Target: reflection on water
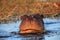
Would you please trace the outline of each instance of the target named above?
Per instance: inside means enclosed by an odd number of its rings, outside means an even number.
[[[21,22],[22,21],[17,21],[15,24],[14,22],[6,24],[0,24],[0,40],[60,40],[60,22],[59,24],[60,20],[52,19],[44,19],[44,24],[45,22],[44,26],[45,24],[44,28],[45,26],[45,30],[49,31],[48,32],[44,34],[40,34],[36,35],[38,34],[34,34],[22,35],[18,34],[19,30],[19,26]]]

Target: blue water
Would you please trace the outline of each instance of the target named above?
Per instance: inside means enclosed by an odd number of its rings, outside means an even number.
[[[13,22],[6,24],[0,24],[0,40],[60,40],[60,19],[55,19],[47,18],[42,19],[44,20],[44,24],[45,30],[49,31],[51,31],[46,34],[38,35],[20,35],[18,34],[21,21]]]

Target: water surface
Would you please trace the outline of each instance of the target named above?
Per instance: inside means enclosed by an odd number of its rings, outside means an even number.
[[[44,18],[46,19],[42,19],[44,20],[44,24],[45,30],[49,31],[45,34],[41,34],[37,35],[38,34],[30,35],[32,34],[28,35],[22,35],[18,34],[21,21],[13,22],[7,24],[3,23],[5,24],[0,24],[0,40],[60,40],[60,20],[56,19]]]

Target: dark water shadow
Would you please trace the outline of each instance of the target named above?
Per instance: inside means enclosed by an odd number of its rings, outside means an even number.
[[[25,38],[27,40],[43,40],[44,39],[44,35],[42,34],[21,34],[22,38]]]
[[[49,37],[53,37],[57,35],[57,36],[60,35],[60,31],[47,31],[46,33],[42,34],[20,34],[16,32],[12,32],[11,34],[13,35],[9,36],[0,36],[0,39],[2,39],[6,40],[6,38],[10,39],[9,38],[12,40],[14,40],[14,39],[17,40],[50,40],[48,39],[54,40]],[[47,36],[47,39],[46,38]],[[16,39],[16,38],[17,38],[18,39]],[[58,40],[59,40],[59,39],[58,38]],[[12,38],[13,38],[13,39],[12,39]]]

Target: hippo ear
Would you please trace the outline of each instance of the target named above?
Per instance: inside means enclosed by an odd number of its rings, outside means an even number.
[[[20,17],[21,19],[22,20],[23,20],[29,16],[26,15],[24,15]]]
[[[45,16],[41,15],[42,18],[45,18],[43,17]]]

